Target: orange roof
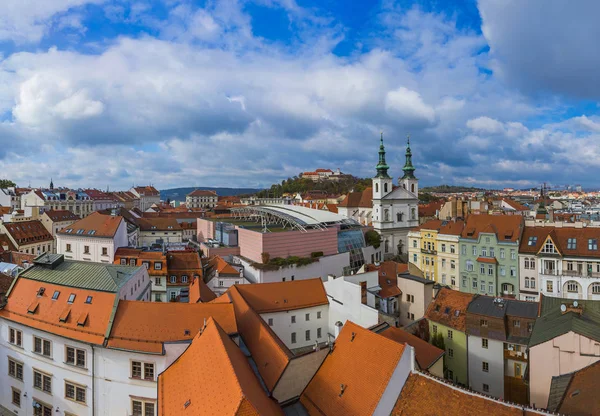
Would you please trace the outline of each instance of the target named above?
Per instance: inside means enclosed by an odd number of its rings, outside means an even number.
[[[39,220],[32,220],[30,221],[24,221],[12,223],[4,223],[5,230],[19,246],[49,241],[54,241],[53,237],[47,230]]]
[[[596,258],[600,257],[600,251],[597,249],[590,249],[589,240],[596,240],[596,247],[600,236],[600,229],[595,227],[576,228],[572,227],[525,227],[519,249],[519,253],[528,253],[535,254],[539,252],[549,236],[556,245],[556,250],[564,256],[594,257]],[[568,244],[570,239],[575,239],[575,248]]]
[[[456,329],[465,333],[465,328],[466,314],[468,306],[473,299],[474,295],[462,292],[443,287],[438,293],[436,297],[430,304],[425,315],[427,319]]]
[[[195,190],[190,193],[186,196],[196,197],[200,197],[204,196],[211,197],[217,197],[217,195],[216,191],[212,190]]]
[[[192,282],[189,286],[189,303],[196,303],[200,302],[204,303],[209,302],[216,299],[216,295],[204,282],[201,278],[194,277]]]
[[[197,269],[201,270],[202,268],[200,257],[198,253],[194,251],[169,251],[167,255],[169,271],[174,270],[182,270]]]
[[[434,201],[427,204],[422,204],[418,205],[419,217],[435,217],[437,213],[438,209],[439,211],[445,202],[441,200],[439,201]]]
[[[228,263],[219,255],[215,255],[209,260],[208,264],[212,271],[218,271],[220,275],[233,275],[239,277],[240,272]]]
[[[465,224],[463,220],[451,220],[449,221],[437,220],[433,219],[435,220],[430,220],[412,230],[437,230],[439,234],[448,235],[453,235],[460,236],[464,228],[464,224]]]
[[[13,287],[5,307],[0,312],[0,316],[7,320],[20,323],[53,334],[91,344],[102,345],[111,322],[111,317],[117,301],[116,294],[85,289],[73,288],[19,277]],[[74,303],[67,303],[71,294],[75,295]],[[56,300],[51,299],[58,290],[59,294]],[[85,303],[88,296],[92,297],[91,303]],[[37,296],[40,288],[44,288],[43,294]],[[83,319],[83,324],[78,324],[79,319]],[[66,319],[60,320],[61,316]]]
[[[311,381],[302,394],[300,400],[310,415],[369,415],[373,414],[405,350],[405,346],[359,326],[350,321],[347,321],[335,342],[333,352],[329,354]],[[345,391],[340,395],[342,384]]]
[[[238,330],[232,305],[224,304],[199,303],[120,301],[108,342],[108,347],[120,349],[153,353],[159,354],[163,352],[163,343],[167,342],[190,341],[204,324],[204,320],[212,316],[223,328],[229,334],[236,334]]]
[[[46,216],[47,215],[52,222],[73,221],[80,220],[80,217],[68,210],[52,210],[44,212]]]
[[[151,276],[163,276],[167,274],[167,266],[166,255],[161,251],[149,251],[138,249],[123,247],[119,247],[115,253],[114,264],[121,264],[121,260],[125,259],[127,265],[130,265],[130,259],[136,259],[136,266],[141,266],[145,262],[149,263],[148,268],[148,274]],[[161,263],[161,269],[156,269],[153,263]]]
[[[364,191],[360,192],[350,192],[341,203],[337,207],[357,208],[355,207],[366,208],[372,208],[372,188],[368,186]]]
[[[266,313],[299,309],[322,305],[326,305],[329,303],[322,280],[318,278],[304,280],[244,285],[236,285],[237,289],[252,309],[258,313]]]
[[[600,414],[600,400],[598,400],[597,392],[600,382],[600,361],[597,362],[577,371],[572,374],[568,385],[565,389],[564,393],[557,409],[553,409],[562,414],[571,415],[585,415]]]
[[[58,231],[58,234],[79,236],[84,237],[114,237],[123,220],[122,216],[105,215],[98,212],[94,212],[81,220],[77,221],[63,229]]]
[[[397,284],[397,275],[405,272],[409,269],[407,264],[398,263],[394,261],[384,261],[378,266],[371,264],[367,264],[365,268],[366,272],[378,271],[379,285],[382,288],[378,295],[382,298],[386,298],[401,295],[402,293]]]
[[[417,415],[428,416],[434,416],[445,415],[450,416],[481,415],[508,416],[512,415],[519,416],[530,413],[518,406],[503,403],[476,393],[463,390],[457,387],[418,373],[411,373],[405,383],[398,399],[391,414],[393,416]]]
[[[498,264],[496,258],[492,257],[483,257],[481,256],[477,258],[477,262],[493,264]]]
[[[291,352],[260,316],[251,308],[239,291],[240,285],[234,285],[227,292],[233,304],[240,335],[241,335],[257,366],[259,372],[268,390],[272,392],[288,364],[292,356]],[[256,287],[265,284],[257,284]]]
[[[523,227],[523,217],[519,215],[515,216],[511,215],[500,215],[474,214],[468,217],[462,234],[462,238],[474,239],[478,239],[480,233],[495,233],[499,242],[515,242],[520,238]]]
[[[282,415],[283,413],[277,403],[267,396],[249,363],[247,358],[214,319],[208,318],[206,326],[203,331],[198,333],[186,351],[158,377],[158,387],[159,415],[163,416],[180,415],[194,416],[207,415],[238,415],[242,416],[261,415]]]
[[[399,328],[391,327],[391,326],[386,329],[378,333],[383,336],[394,341],[412,346],[415,351],[415,357],[419,367],[423,370],[427,370],[439,360],[444,354],[444,350],[440,349],[412,334]]]
[[[143,196],[158,196],[161,194],[160,193],[155,187],[151,186],[143,186],[141,187],[136,187],[134,188],[138,194],[142,195]]]

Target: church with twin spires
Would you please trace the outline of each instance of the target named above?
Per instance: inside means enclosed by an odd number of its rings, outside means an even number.
[[[386,154],[382,134],[379,149],[379,159],[376,169],[376,174],[372,181],[372,187],[367,189],[363,192],[352,192],[338,205],[338,213],[355,219],[364,225],[371,225],[381,236],[381,243],[384,260],[398,256],[406,260],[408,251],[408,232],[413,228],[419,225],[418,212],[418,180],[414,174],[415,169],[412,163],[412,156],[409,138],[407,143],[403,176],[398,179],[398,185],[394,187],[393,180],[388,173],[389,168],[385,158]]]

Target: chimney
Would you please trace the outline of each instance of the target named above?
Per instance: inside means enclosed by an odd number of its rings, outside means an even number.
[[[334,326],[334,337],[336,340],[339,335],[343,326],[343,324],[341,321],[337,321]]]

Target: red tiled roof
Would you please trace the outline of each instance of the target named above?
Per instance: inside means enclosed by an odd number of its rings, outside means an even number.
[[[123,221],[123,217],[119,216],[105,215],[98,212],[94,212],[86,217],[72,224],[57,232],[59,234],[86,237],[114,237]],[[66,230],[72,230],[69,232]]]
[[[81,218],[68,210],[51,210],[46,212],[43,214],[47,215],[52,222],[73,221],[77,221]]]
[[[441,201],[434,201],[427,204],[422,204],[418,205],[419,217],[434,217],[437,215],[437,211],[439,211],[443,205],[444,202],[440,200]]]
[[[372,208],[372,188],[370,187],[361,192],[353,192],[349,193],[346,197],[337,207],[356,208]]]
[[[19,246],[50,241],[54,241],[53,237],[47,230],[39,220],[32,220],[30,221],[24,221],[12,223],[4,223],[5,230]]]
[[[535,254],[539,252],[543,246],[547,238],[550,237],[556,246],[557,251],[564,256],[585,257],[589,257],[596,258],[600,257],[600,251],[597,249],[590,249],[589,240],[596,240],[596,248],[600,242],[600,228],[592,227],[579,228],[569,227],[525,227],[519,249],[519,253],[528,253]],[[568,239],[575,239],[575,249],[568,244]],[[530,239],[533,245],[529,245]],[[531,239],[533,237],[537,237],[537,239]]]
[[[417,415],[422,416],[459,416],[468,415],[521,416],[529,413],[517,406],[512,406],[487,397],[463,390],[459,388],[418,373],[411,373],[405,383],[391,414],[393,416]]]
[[[311,381],[302,394],[300,400],[310,415],[372,415],[376,408],[405,350],[405,346],[359,326],[350,321],[347,321],[335,342],[333,352],[329,354]],[[344,391],[341,395],[341,386],[344,386]]]
[[[244,354],[215,320],[209,317],[203,331],[198,333],[186,351],[158,377],[158,386],[159,416],[184,415],[192,416],[207,415],[271,416],[284,414],[276,402],[267,396]]]
[[[232,335],[238,332],[233,306],[229,304],[203,303],[157,302],[128,301],[120,300],[107,346],[111,348],[162,354],[163,350],[163,343],[168,342],[188,341],[193,339],[198,330],[203,327],[205,319],[212,317],[220,324],[226,333]]]
[[[403,344],[407,344],[411,346],[415,349],[415,358],[420,368],[425,371],[437,362],[444,354],[444,350],[440,349],[412,334],[399,328],[389,327],[378,334],[387,338]]]
[[[465,333],[466,314],[468,306],[473,299],[474,295],[468,293],[456,291],[448,288],[441,288],[436,297],[430,304],[425,315],[427,319],[458,330]]]
[[[439,234],[448,235],[453,235],[460,236],[464,228],[465,221],[461,220],[451,220],[447,221],[434,219],[428,221],[421,225],[413,229],[413,231],[424,230],[437,230]]]
[[[216,294],[203,282],[202,278],[194,277],[192,282],[189,287],[189,303],[197,303],[199,302],[206,303],[216,299]]]
[[[407,264],[398,263],[394,261],[384,261],[378,266],[371,264],[366,264],[365,271],[369,272],[374,271],[378,271],[379,285],[382,289],[379,293],[379,297],[385,298],[402,295],[402,293],[397,284],[397,275],[405,272],[409,269]]]
[[[95,189],[85,189],[84,192],[93,200],[97,200],[110,201],[115,199],[113,195],[112,194]]]
[[[477,258],[477,262],[492,264],[498,264],[498,262],[495,258],[485,257],[481,257],[481,256]]]
[[[219,275],[227,275],[239,277],[240,272],[228,263],[219,255],[216,255],[209,259],[208,264],[212,272],[217,271],[219,272]]]
[[[600,401],[598,398],[598,388],[600,385],[600,361],[574,372],[557,410],[559,414],[570,415],[596,415],[600,414]]]
[[[216,192],[217,191],[209,190],[201,190],[197,189],[188,194],[187,196],[196,197],[216,197],[218,196]]]
[[[312,307],[329,304],[322,280],[318,278],[311,279],[269,283],[242,285],[236,285],[239,292],[253,310],[260,314],[281,311],[285,311]]]
[[[499,242],[516,242],[520,238],[523,227],[523,216],[503,215],[473,214],[468,216],[464,229],[461,235],[462,238],[474,239],[478,239],[480,233],[495,233]]]
[[[157,189],[152,186],[145,186],[141,187],[136,187],[134,188],[138,194],[145,196],[158,196],[161,194],[160,193]]]

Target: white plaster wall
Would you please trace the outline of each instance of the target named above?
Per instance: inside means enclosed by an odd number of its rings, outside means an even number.
[[[273,324],[271,328],[275,333],[288,348],[293,349],[315,345],[315,341],[324,342],[328,340],[329,310],[329,305],[321,305],[321,306],[278,312],[260,314],[264,321],[268,324],[269,318],[273,319]],[[310,330],[311,340],[305,341],[305,331]],[[291,337],[291,333],[296,333],[296,343],[292,344]],[[317,338],[317,329],[321,327],[321,337]],[[291,316],[295,316],[296,323],[292,323]],[[317,318],[317,312],[321,312],[321,318]],[[306,322],[306,314],[309,314],[309,320]]]
[[[147,270],[144,266],[140,266],[136,272],[118,292],[119,299],[132,300],[138,300],[149,301],[152,288],[152,284]]]
[[[491,339],[488,339],[488,349],[482,348],[482,337],[468,335],[467,339],[468,345],[468,360],[469,382],[471,389],[497,398],[503,399],[504,395],[504,359],[503,342]],[[482,367],[482,361],[489,362],[489,372],[483,372]],[[483,383],[489,384],[489,392],[483,392]]]
[[[179,243],[183,242],[183,234],[182,230],[175,230],[165,231],[158,230],[154,231],[139,231],[138,247],[148,247],[153,244],[157,243],[157,240],[162,239],[166,243]]]
[[[409,375],[413,368],[414,350],[410,345],[406,344],[401,357],[387,385],[373,414],[375,416],[387,416],[391,414],[395,404]]]
[[[114,261],[114,254],[119,247],[128,247],[128,241],[126,225],[125,221],[122,221],[114,237],[110,238],[95,237],[75,234],[71,235],[57,234],[57,246],[56,251],[60,254],[64,254],[65,259],[87,261],[101,263],[107,263],[112,264]],[[84,247],[89,245],[89,254],[84,254]],[[107,256],[102,255],[102,248],[107,248]],[[71,251],[67,252],[67,244],[71,244]]]

